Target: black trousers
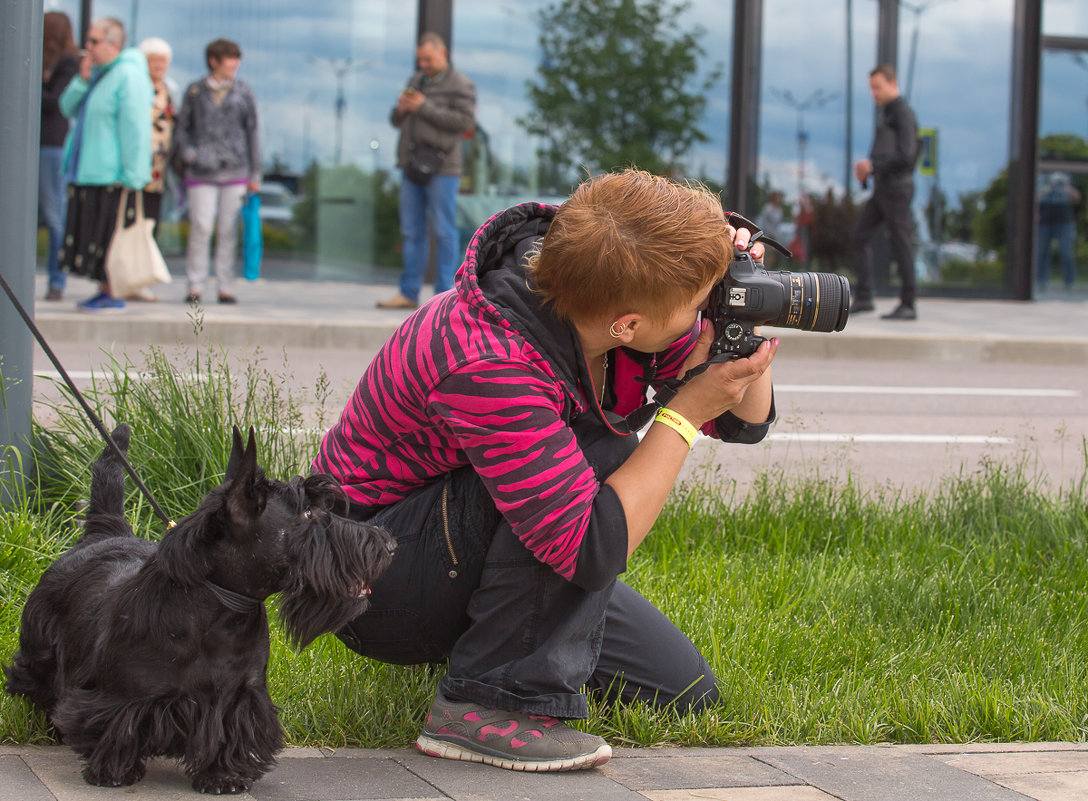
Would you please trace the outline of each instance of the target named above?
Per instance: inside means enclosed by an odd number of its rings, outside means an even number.
[[[856,301],[871,301],[874,295],[873,276],[872,239],[881,224],[886,224],[889,234],[892,259],[896,262],[900,281],[900,301],[904,306],[914,307],[916,293],[910,207],[914,193],[913,178],[908,175],[876,182],[873,194],[860,210],[851,238],[854,269],[857,281],[854,293]]]
[[[440,682],[441,693],[493,708],[566,718],[583,718],[589,713],[583,687],[608,699],[644,700],[661,707],[674,704],[680,711],[701,708],[718,700],[716,681],[704,657],[685,635],[645,598],[618,580],[602,591],[589,592],[563,579],[529,553],[497,510],[473,469],[464,468],[375,513],[357,515],[386,528],[399,542],[390,570],[372,587],[371,608],[337,635],[355,652],[386,662],[408,664],[449,661],[449,672]],[[578,439],[589,460],[604,477],[621,464],[636,444],[633,437],[620,437],[592,424]]]

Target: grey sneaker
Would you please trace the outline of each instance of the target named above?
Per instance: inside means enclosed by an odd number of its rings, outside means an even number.
[[[460,703],[447,700],[439,692],[433,704],[423,731],[416,741],[417,749],[430,756],[482,763],[511,770],[538,772],[574,771],[604,765],[611,757],[611,748],[602,738],[572,729],[555,717],[489,709],[473,703]]]

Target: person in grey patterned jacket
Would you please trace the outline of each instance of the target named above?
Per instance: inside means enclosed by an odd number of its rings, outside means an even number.
[[[188,284],[187,303],[200,303],[209,271],[209,247],[213,224],[216,231],[215,269],[220,303],[237,303],[232,290],[238,216],[247,192],[258,192],[262,170],[256,100],[250,87],[235,77],[241,58],[240,46],[226,39],[217,39],[206,47],[206,57],[209,74],[186,89],[175,129],[175,144],[179,158],[185,166],[184,180],[187,193],[190,224],[186,265]]]

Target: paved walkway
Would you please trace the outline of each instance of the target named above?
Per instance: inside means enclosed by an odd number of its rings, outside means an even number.
[[[288,749],[277,767],[242,798],[302,801],[336,801],[352,799],[562,799],[682,801],[699,798],[726,801],[1009,801],[1028,798],[1043,801],[1082,801],[1088,797],[1088,744],[1046,743],[1017,745],[954,745],[677,749],[621,749],[603,769],[572,774],[528,775],[426,757],[412,751]],[[268,279],[238,284],[238,306],[208,305],[196,314],[183,304],[183,279],[161,289],[158,303],[131,303],[122,315],[93,315],[76,311],[75,302],[94,293],[92,283],[73,278],[64,302],[44,303],[44,278],[38,275],[36,319],[49,341],[171,345],[192,340],[195,328],[223,344],[371,350],[381,344],[405,314],[375,309],[375,302],[393,293],[391,285]],[[877,314],[892,308],[892,300],[878,300],[879,313],[853,316],[844,332],[832,334],[776,330],[793,354],[823,357],[1062,364],[1081,369],[1088,364],[1088,295],[1029,302],[921,299],[916,323],[882,321]],[[78,759],[65,747],[0,747],[0,801],[80,801],[105,798],[163,801],[194,797],[182,772],[170,762],[155,762],[141,784],[120,791],[85,786],[80,777]]]
[[[1088,744],[1043,743],[1023,745],[957,745],[672,749],[619,749],[613,759],[600,769],[564,774],[528,774],[433,758],[408,750],[287,749],[276,768],[238,798],[266,801],[392,801],[454,799],[466,801],[564,801],[569,798],[590,801],[835,801],[1082,801],[1088,797]],[[80,763],[74,753],[64,747],[0,747],[0,801],[90,801],[112,797],[137,801],[171,801],[195,797],[183,772],[171,761],[155,760],[144,780],[130,788],[112,790],[87,786],[80,777]]]

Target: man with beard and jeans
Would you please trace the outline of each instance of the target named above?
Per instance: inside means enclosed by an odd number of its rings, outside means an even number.
[[[855,163],[855,175],[864,188],[871,177],[874,182],[873,195],[861,208],[851,239],[853,263],[857,281],[852,312],[874,311],[871,240],[882,222],[888,226],[892,257],[897,263],[900,279],[900,303],[891,313],[883,315],[884,320],[915,320],[915,280],[910,208],[914,193],[913,173],[919,149],[916,120],[913,112],[899,92],[895,68],[884,63],[870,72],[870,89],[879,111],[870,157]]]
[[[379,308],[409,310],[418,306],[428,253],[428,219],[433,223],[437,269],[434,292],[438,294],[451,289],[461,258],[456,221],[456,203],[462,167],[461,141],[465,132],[473,128],[476,102],[474,83],[450,65],[447,47],[438,34],[427,32],[420,37],[416,53],[418,69],[399,96],[391,117],[392,124],[400,130],[397,153],[398,165],[403,171],[399,209],[403,246],[403,267],[398,294],[377,304]]]

